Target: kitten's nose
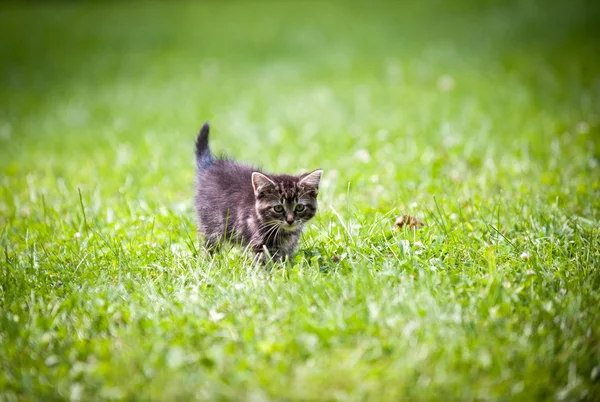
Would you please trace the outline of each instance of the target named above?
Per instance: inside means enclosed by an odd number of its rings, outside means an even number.
[[[292,224],[294,223],[294,219],[293,215],[288,214],[286,217],[286,222],[291,225]]]

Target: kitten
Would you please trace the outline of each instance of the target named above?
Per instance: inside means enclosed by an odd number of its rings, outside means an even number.
[[[208,147],[209,124],[205,121],[196,140],[196,182],[195,201],[198,218],[198,230],[204,237],[208,250],[213,251],[224,239],[251,248],[259,259],[266,263],[269,256],[276,261],[282,261],[290,257],[297,245],[304,224],[315,216],[317,208],[317,197],[322,170],[320,169],[297,176],[281,174],[276,175],[264,173],[259,169],[239,164],[226,158],[215,158]]]

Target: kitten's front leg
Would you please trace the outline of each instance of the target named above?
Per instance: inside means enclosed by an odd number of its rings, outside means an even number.
[[[216,236],[206,235],[203,240],[204,246],[207,251],[211,257],[216,253],[219,251],[222,241],[223,240],[219,237],[221,236]]]
[[[254,261],[261,264],[263,266],[268,269],[271,264],[278,264],[286,260],[287,256],[278,249],[269,248],[265,245],[253,247],[254,255]]]
[[[270,257],[268,253],[269,252],[262,251],[258,251],[254,250],[254,256],[252,262],[254,264],[262,266],[265,270],[267,272],[269,272],[271,263],[273,261]]]
[[[269,259],[268,256],[268,251],[262,242],[257,239],[258,238],[253,238],[250,244],[250,248],[254,254],[253,263],[259,263],[265,266]]]
[[[283,242],[279,246],[277,254],[280,261],[286,261],[291,260],[294,253],[299,240],[299,236],[296,232],[290,236]]]

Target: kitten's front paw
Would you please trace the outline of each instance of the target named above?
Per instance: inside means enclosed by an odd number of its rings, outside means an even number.
[[[264,247],[263,250],[255,252],[255,256],[252,262],[260,264],[269,270],[274,266],[278,266],[278,268],[281,268],[285,262],[289,261],[289,256],[286,254],[279,251],[272,251]]]

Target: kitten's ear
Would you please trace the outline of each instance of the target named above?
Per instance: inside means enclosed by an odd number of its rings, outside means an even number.
[[[309,187],[311,187],[315,189],[315,191],[318,191],[319,186],[321,178],[323,171],[322,169],[318,169],[314,171],[305,175],[302,178],[299,183],[300,186]]]
[[[255,196],[262,192],[268,189],[275,189],[276,185],[272,180],[265,175],[261,173],[257,172],[252,172],[252,183],[254,190]]]

